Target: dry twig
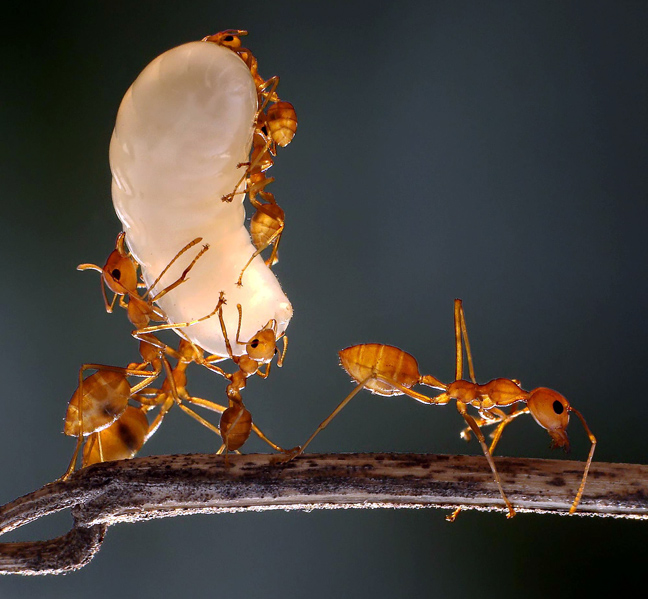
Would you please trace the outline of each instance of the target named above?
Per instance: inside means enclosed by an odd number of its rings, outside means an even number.
[[[0,508],[0,534],[62,509],[71,508],[75,526],[66,535],[47,541],[0,544],[0,573],[37,574],[57,574],[77,569],[88,563],[100,548],[107,527],[116,523],[191,514],[277,509],[392,508],[440,507],[506,511],[485,459],[481,456],[463,456],[400,454],[311,454],[303,456],[284,466],[271,466],[271,456],[265,454],[229,455],[229,469],[222,456],[196,454],[190,455],[157,456],[95,465],[75,473],[68,481],[51,483]],[[567,514],[579,484],[583,466],[579,461],[497,458],[497,465],[507,492],[518,512]],[[577,515],[648,519],[648,465],[593,463]]]

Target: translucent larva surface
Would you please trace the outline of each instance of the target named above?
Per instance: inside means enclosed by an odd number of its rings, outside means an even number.
[[[144,69],[127,92],[120,106],[110,147],[110,162],[113,175],[112,193],[114,206],[127,234],[127,242],[136,260],[141,264],[145,281],[149,286],[184,245],[198,236],[211,246],[192,269],[187,281],[157,302],[172,322],[186,322],[209,314],[217,304],[220,291],[225,291],[227,302],[224,312],[228,334],[235,354],[243,354],[244,347],[235,343],[238,320],[237,303],[244,307],[240,340],[248,340],[271,319],[276,319],[279,333],[284,331],[292,315],[292,307],[274,275],[259,256],[247,268],[243,287],[235,285],[241,270],[255,250],[244,222],[243,194],[237,195],[230,204],[220,199],[233,190],[243,172],[237,165],[248,160],[257,105],[257,92],[249,69],[233,51],[212,43],[192,42],[175,48],[159,56]],[[184,330],[191,339],[210,353],[227,354],[218,318],[213,318]],[[156,287],[160,290],[175,280],[190,262],[194,254],[189,253],[179,259]]]

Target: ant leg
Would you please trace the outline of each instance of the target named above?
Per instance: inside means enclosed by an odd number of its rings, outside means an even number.
[[[236,284],[238,287],[242,287],[242,278],[245,271],[256,257],[258,256],[271,245],[273,245],[273,250],[269,259],[265,265],[270,266],[275,264],[277,260],[276,255],[277,248],[285,225],[282,223],[279,228],[267,241],[264,245],[256,250],[242,269]]]
[[[245,271],[256,257],[262,253],[267,248],[272,245],[273,249],[270,258],[264,262],[268,266],[272,266],[278,261],[277,256],[278,247],[285,225],[285,216],[283,210],[275,203],[273,194],[265,194],[261,191],[261,195],[272,197],[272,200],[266,204],[259,202],[250,192],[250,203],[256,208],[257,212],[253,217],[253,221],[261,226],[266,226],[268,229],[277,227],[273,234],[264,241],[261,246],[257,246],[257,248],[243,268],[237,281],[237,286],[242,286],[242,278]],[[267,208],[267,204],[276,208],[273,211]],[[256,221],[257,218],[261,219],[261,222]]]
[[[216,413],[221,414],[227,409],[226,407],[211,401],[202,398],[190,396],[191,397],[186,398],[186,401],[199,406]]]
[[[258,94],[265,96],[264,102],[261,107],[257,112],[257,117],[261,114],[266,107],[269,102],[275,102],[279,101],[279,97],[276,94],[276,89],[279,83],[279,76],[276,75],[265,81],[262,85],[257,88]],[[270,87],[270,91],[266,91],[268,87]]]
[[[282,336],[283,342],[283,350],[280,355],[280,356],[277,360],[277,366],[281,368],[283,365],[288,345],[288,338],[285,332]]]
[[[491,436],[492,440],[489,449],[492,455],[502,435],[504,428],[511,422],[516,418],[521,415],[529,412],[529,410],[526,406],[514,411],[504,417]]]
[[[403,394],[423,403],[437,405],[446,405],[451,399],[445,392],[433,398],[406,387],[396,381],[373,375],[372,379],[384,382],[397,389]],[[429,377],[435,381],[435,385],[428,385],[442,390],[448,388],[433,377]],[[437,385],[443,385],[443,387],[437,387]]]
[[[302,446],[298,447],[296,452],[292,452],[283,458],[284,459],[277,460],[277,463],[289,461],[303,453],[306,448],[311,442],[337,415],[353,398],[360,391],[372,380],[374,380],[375,376],[371,375],[358,384],[351,392],[316,429],[313,433]]]
[[[170,409],[175,403],[173,397],[168,397],[164,402],[161,407],[159,412],[154,420],[150,425],[144,439],[145,444],[151,436],[153,436],[161,424],[164,418]]]
[[[593,457],[593,456],[597,441],[595,437],[590,430],[584,418],[580,412],[572,407],[568,410],[575,413],[580,420],[591,442],[591,446],[581,482],[575,498],[570,508],[569,513],[571,516],[575,512],[582,496],[586,481]]]
[[[178,406],[184,411],[204,426],[210,430],[215,433],[220,437],[221,435],[219,430],[216,426],[212,424],[195,412],[186,406],[182,402],[178,402]]]
[[[112,301],[110,303],[108,300],[105,287],[105,282],[103,277],[104,273],[104,269],[94,264],[84,263],[77,266],[77,270],[81,271],[88,270],[93,270],[97,271],[101,274],[100,281],[101,291],[105,306],[106,312],[110,314],[113,312],[115,302],[118,294],[114,293]]]
[[[209,400],[204,399],[193,396],[185,400],[217,413],[222,414],[227,408]],[[253,423],[252,426],[252,430],[259,438],[265,442],[276,451],[285,453],[291,450],[287,450],[274,443]]]
[[[212,317],[216,312],[220,310],[223,303],[225,303],[222,292],[221,293],[221,298],[213,311],[205,316],[188,322],[180,323],[170,323],[145,327],[132,331],[131,334],[136,340],[142,340],[142,336],[164,330],[174,330],[188,327],[208,319]]]
[[[234,358],[230,342],[227,333],[222,311],[222,305],[221,300],[223,300],[223,292],[221,292],[221,297],[219,301],[218,314],[219,319],[223,336],[228,353],[229,357],[233,360]],[[240,331],[242,317],[242,313],[239,308],[239,317],[237,335],[238,340],[238,334]]]
[[[465,314],[463,308],[461,299],[455,299],[454,306],[455,344],[456,342],[456,361],[455,380],[461,380],[463,377],[463,355],[462,338],[465,345],[469,371],[472,382],[476,384],[476,380],[473,363],[472,356],[465,319]]]
[[[204,426],[221,437],[219,429],[195,412],[183,404],[179,396],[171,368],[169,363],[165,358],[163,361],[166,373],[171,389],[171,394],[174,401],[181,409],[199,422]]]
[[[269,361],[266,365],[266,370],[265,372],[261,370],[261,367],[258,368],[255,374],[263,379],[265,379],[269,377],[271,364]]]
[[[481,428],[488,426],[493,426],[499,423],[508,417],[508,414],[498,408],[494,407],[487,410],[480,410],[480,417],[476,417],[474,418],[477,425]],[[463,440],[468,442],[472,437],[471,427],[466,427],[460,431],[460,436]],[[491,455],[493,452],[493,446],[490,447]],[[493,437],[494,433],[491,433],[491,438]]]
[[[283,222],[278,230],[271,236],[263,247],[257,249],[250,258],[243,268],[240,274],[236,284],[238,287],[242,287],[242,278],[245,271],[256,257],[258,256],[271,245],[273,245],[273,250],[269,259],[266,263],[266,266],[273,266],[277,261],[276,254],[278,245],[284,228]]]
[[[252,195],[252,190],[248,188],[248,184],[246,181],[253,168],[259,165],[266,152],[270,150],[272,143],[271,139],[262,134],[262,137],[265,138],[265,145],[261,151],[257,151],[258,148],[253,148],[253,152],[257,152],[255,158],[249,162],[245,163],[241,163],[237,166],[247,166],[246,170],[235,186],[233,191],[221,198],[221,201],[229,203],[232,202],[235,195],[248,193]],[[267,178],[261,185],[261,189],[274,180],[273,178]],[[245,181],[246,183],[243,190],[239,191],[239,188]],[[262,172],[271,167],[269,166],[261,169]],[[259,133],[258,128],[255,132]]]
[[[205,252],[209,249],[209,245],[204,245],[198,253],[176,281],[166,287],[150,299],[152,303],[156,301],[186,281],[186,276]],[[182,248],[171,261],[163,270],[143,297],[146,297],[172,265],[183,253],[201,241],[203,238],[198,237]]]
[[[457,401],[457,408],[459,412],[463,417],[481,444],[483,452],[495,477],[495,481],[498,487],[503,500],[508,510],[507,518],[511,518],[515,516],[515,512],[512,505],[506,496],[503,489],[500,477],[491,454],[485,440],[484,436],[474,418],[467,413],[466,406],[463,402]],[[452,515],[447,518],[449,521],[453,521],[459,511],[455,511]]]

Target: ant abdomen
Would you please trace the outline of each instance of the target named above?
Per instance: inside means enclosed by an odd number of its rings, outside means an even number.
[[[250,412],[242,405],[234,405],[226,409],[222,414],[219,427],[223,442],[228,451],[234,451],[243,446],[249,437],[252,429],[252,417]]]

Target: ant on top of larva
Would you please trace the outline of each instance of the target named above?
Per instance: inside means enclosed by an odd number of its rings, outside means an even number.
[[[207,37],[203,41],[215,43],[228,48],[237,54],[247,65],[256,84],[259,108],[256,114],[252,153],[248,162],[239,163],[239,167],[245,166],[246,170],[231,191],[222,198],[224,202],[231,202],[237,193],[248,193],[250,202],[256,210],[250,222],[250,231],[254,245],[258,249],[251,256],[239,275],[236,285],[241,286],[244,273],[253,259],[269,246],[273,246],[271,255],[266,261],[267,266],[272,266],[278,261],[277,250],[284,229],[285,217],[284,212],[277,203],[273,194],[263,190],[274,178],[265,177],[264,172],[274,164],[273,158],[276,154],[276,146],[285,147],[292,141],[297,129],[297,117],[293,105],[288,102],[280,100],[276,92],[279,81],[277,75],[265,81],[259,74],[257,60],[247,48],[242,47],[240,36],[247,35],[245,30],[227,30]],[[237,191],[244,182],[246,187],[241,191]],[[263,203],[256,198],[257,194],[262,198]]]
[[[397,347],[374,343],[351,346],[339,352],[341,365],[358,385],[321,424],[303,445],[290,458],[301,454],[318,433],[323,430],[355,395],[364,388],[375,394],[387,396],[404,394],[426,404],[444,405],[455,399],[457,408],[468,425],[461,436],[469,440],[471,431],[477,437],[494,476],[503,500],[508,510],[507,518],[513,517],[515,512],[503,489],[492,455],[505,426],[520,415],[530,413],[539,425],[548,431],[555,447],[570,447],[566,431],[570,413],[574,413],[581,421],[591,443],[591,447],[581,482],[569,512],[574,514],[582,496],[597,441],[581,414],[558,392],[543,387],[528,391],[522,390],[518,380],[498,378],[482,385],[476,382],[462,303],[458,298],[454,307],[456,358],[455,381],[447,385],[430,375],[421,375],[415,358]],[[427,385],[443,392],[435,397],[429,397],[411,389],[416,384]],[[481,427],[498,424],[490,449],[486,443]],[[464,343],[471,381],[463,380],[463,347]],[[468,405],[478,410],[480,417],[476,418],[467,412]],[[508,414],[500,408],[522,404],[521,408],[515,408]],[[461,509],[457,509],[447,520],[454,520]]]
[[[246,387],[248,378],[255,375],[265,378],[269,376],[272,358],[279,353],[276,366],[282,367],[287,347],[287,339],[284,333],[278,334],[276,321],[271,320],[247,341],[239,339],[243,316],[242,305],[237,305],[239,319],[235,341],[245,346],[245,353],[238,357],[231,352],[231,345],[222,313],[222,307],[226,302],[223,294],[221,294],[222,304],[218,311],[218,315],[229,356],[239,369],[235,373],[229,373],[217,366],[205,363],[206,367],[221,375],[229,381],[226,391],[229,407],[222,413],[219,428],[224,443],[218,453],[238,450],[247,440],[251,430],[255,430],[250,413],[244,405],[241,392]],[[290,454],[294,449],[286,450],[275,444],[256,430],[257,434],[275,450]],[[283,349],[280,355],[277,346],[278,338],[283,338]],[[265,365],[265,371],[261,368]]]

